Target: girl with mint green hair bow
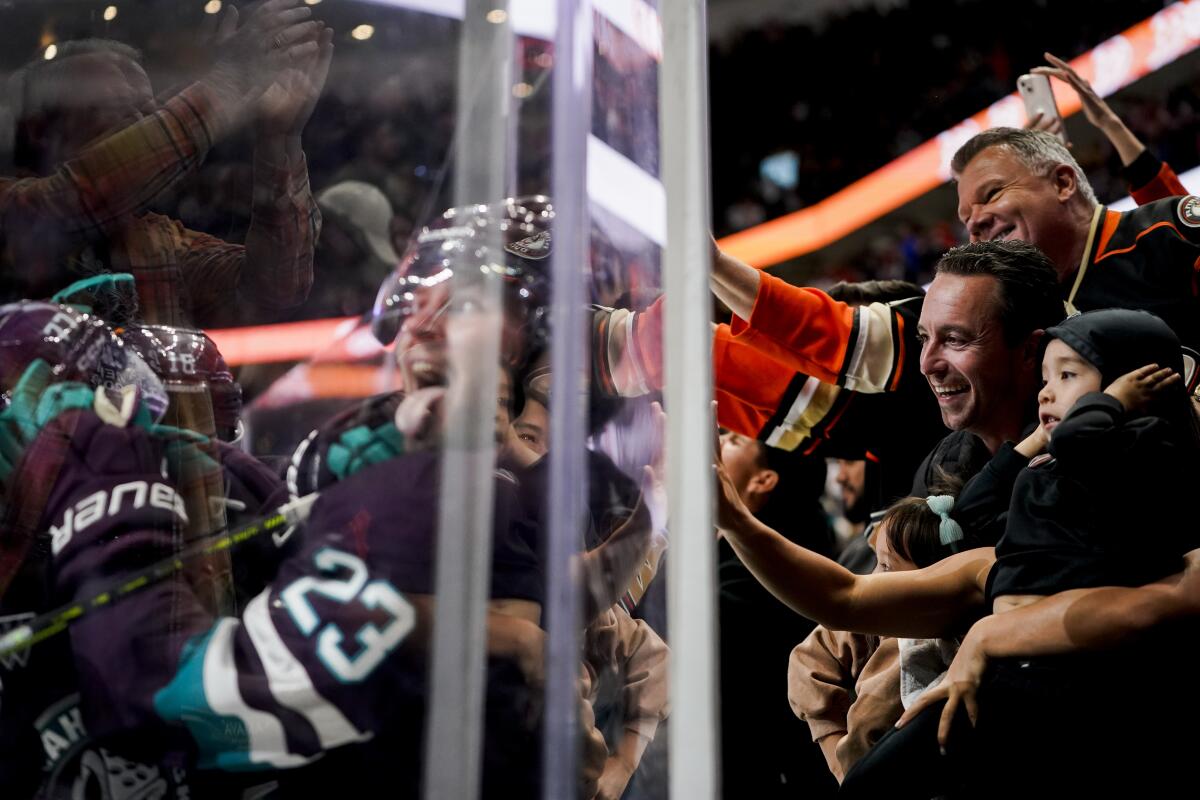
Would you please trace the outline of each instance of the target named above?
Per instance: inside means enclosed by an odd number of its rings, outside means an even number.
[[[964,538],[963,528],[950,516],[955,503],[954,495],[944,494],[925,498],[910,497],[899,500],[885,511],[878,524],[879,534],[873,543],[881,562],[890,570],[921,568],[941,560],[955,551],[955,544]],[[881,544],[880,538],[887,540]]]
[[[954,497],[950,495],[935,495],[926,498],[927,505],[939,518],[939,540],[941,544],[948,546],[964,538],[964,534],[960,525],[948,515],[954,506]]]

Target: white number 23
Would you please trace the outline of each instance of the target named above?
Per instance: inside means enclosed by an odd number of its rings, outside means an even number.
[[[331,548],[323,548],[315,554],[314,561],[321,572],[327,574],[345,573],[335,578],[302,577],[291,583],[279,595],[301,632],[309,637],[320,627],[317,640],[317,654],[333,675],[343,682],[352,683],[365,679],[404,638],[414,626],[415,616],[413,608],[391,584],[384,580],[367,581],[368,571],[362,560],[351,554]],[[321,626],[321,620],[306,595],[311,591],[342,604],[357,602],[368,609],[380,608],[390,614],[391,619],[382,629],[369,621],[360,627],[355,637],[360,646],[354,655],[348,655],[341,645],[346,633],[332,621]]]

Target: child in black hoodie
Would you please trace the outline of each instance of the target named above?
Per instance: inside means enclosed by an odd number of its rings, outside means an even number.
[[[1200,545],[1200,535],[1185,522],[1200,446],[1196,419],[1182,381],[1183,364],[1179,340],[1162,320],[1144,311],[1109,309],[1078,314],[1047,330],[1043,369],[1044,385],[1038,396],[1040,426],[1020,444],[1001,448],[985,470],[965,487],[959,505],[972,505],[988,495],[1009,511],[987,587],[990,600],[1003,595],[1046,595],[1069,589],[1111,585],[1139,586],[1183,569],[1182,554]]]

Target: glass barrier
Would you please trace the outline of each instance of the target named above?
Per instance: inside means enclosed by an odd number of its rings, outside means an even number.
[[[659,29],[655,7],[639,1],[574,8],[586,24],[575,106],[555,104],[556,42],[580,28],[546,3],[314,0],[102,4],[49,0],[4,6],[1,177],[0,440],[0,781],[5,797],[331,797],[368,788],[397,797],[557,798],[545,776],[567,763],[576,797],[666,798],[669,657],[664,564],[667,550],[661,305],[665,210],[658,141]],[[225,358],[216,341],[226,329],[251,327],[258,343],[282,342],[287,352]],[[552,592],[570,593],[564,638],[547,641]],[[559,251],[561,218],[579,221],[580,259]],[[556,285],[568,278],[581,289],[568,313],[555,316]],[[580,184],[555,182],[555,163],[578,158]],[[566,674],[565,706],[544,693]],[[554,431],[565,418],[581,422],[576,439]]]

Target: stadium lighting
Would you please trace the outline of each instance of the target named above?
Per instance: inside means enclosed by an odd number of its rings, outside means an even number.
[[[106,21],[112,21],[118,16],[118,8],[114,5],[108,5],[103,12],[103,19]]]
[[[946,166],[953,151],[976,131],[999,124],[1012,124],[1012,109],[1022,110],[1015,92],[839,192],[810,207],[718,240],[720,248],[760,269],[808,253],[836,241],[944,183],[948,178]],[[1200,0],[1173,4],[1073,60],[1072,65],[1106,97],[1200,46]],[[298,360],[311,356],[337,339],[336,328],[347,321],[331,319],[209,331],[230,365]],[[1082,108],[1078,96],[1066,86],[1055,86],[1060,111],[1066,117]],[[432,6],[443,7],[441,0],[368,0],[393,6],[418,7],[436,14]],[[1200,168],[1180,176],[1185,185],[1200,185]],[[1119,49],[1132,54],[1132,58],[1116,59],[1110,56]],[[1120,210],[1133,202],[1128,198],[1108,206]],[[514,0],[515,10],[524,4],[532,6],[537,0]],[[1166,38],[1154,34],[1168,29],[1178,35]],[[49,60],[58,50],[51,44],[44,55]],[[514,27],[521,27],[520,14],[514,14]],[[596,0],[601,8],[611,4],[609,0]],[[620,173],[623,178],[637,173],[630,170]],[[546,14],[534,21],[544,23]]]
[[[372,25],[366,24],[362,24],[355,27],[351,32],[351,36],[355,39],[361,41],[365,41],[371,38],[375,34],[375,29]]]
[[[204,7],[205,13],[211,15],[219,13],[222,8],[222,4],[221,0],[209,0]]]
[[[46,47],[43,56],[45,60],[50,60],[54,59],[57,55],[57,45],[52,43]]]

